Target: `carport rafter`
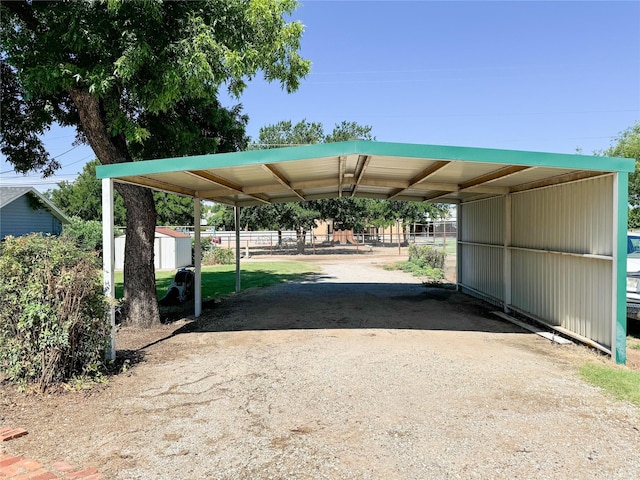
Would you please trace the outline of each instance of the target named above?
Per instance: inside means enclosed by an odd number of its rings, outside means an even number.
[[[460,191],[462,191],[500,179],[508,177],[523,171],[531,169],[533,167],[512,165],[514,166],[507,166],[472,179],[459,185]]]
[[[273,176],[278,182],[296,195],[299,199],[304,201],[305,197],[299,191],[292,188],[290,182],[282,172],[278,170],[277,166],[270,164],[264,164],[263,168]],[[249,192],[245,189],[245,193]]]
[[[407,187],[400,189],[389,196],[390,200],[404,193],[411,188],[427,179],[446,166],[451,162],[447,161],[437,161],[431,165],[409,180]]]
[[[191,189],[182,188],[163,181],[147,178],[143,176],[138,176],[134,182],[125,178],[119,180],[119,182],[134,185],[146,187],[153,190],[166,192],[193,197],[196,197],[196,191]]]
[[[221,177],[210,173],[206,171],[200,170],[202,171],[187,171],[186,173],[197,178],[206,180],[211,183],[221,186],[236,193],[243,194],[247,194],[243,191],[243,187],[225,179]],[[251,194],[247,195],[263,203],[271,203],[268,199],[261,195]]]
[[[351,193],[351,197],[355,197],[358,188],[363,179],[364,175],[371,160],[372,156],[365,156],[361,155],[358,160],[358,164],[356,168],[355,174],[356,180],[353,186],[352,192]]]
[[[509,188],[509,193],[516,193],[524,191],[567,183],[596,177],[609,174],[609,172],[578,171],[577,171],[561,175],[552,178],[514,186]]]

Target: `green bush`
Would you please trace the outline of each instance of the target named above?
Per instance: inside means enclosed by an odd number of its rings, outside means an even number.
[[[233,264],[235,258],[233,250],[228,248],[216,247],[204,253],[203,262],[204,265],[218,265]]]
[[[70,239],[74,241],[84,249],[91,251],[98,251],[102,250],[103,237],[102,226],[102,222],[91,220],[92,221],[83,220],[78,217],[72,217],[70,223],[64,226],[62,237]]]
[[[106,314],[107,305],[103,291],[97,254],[81,248],[74,242],[61,238],[33,234],[25,237],[7,237],[3,245],[0,260],[0,363],[0,369],[8,380],[21,384],[34,383],[42,390],[54,383],[84,376],[97,376],[102,372],[104,352],[109,338],[109,326]]]
[[[444,250],[437,249],[426,245],[421,246],[414,244],[409,245],[409,257],[408,261],[420,268],[429,267],[432,269],[443,269],[445,265],[446,254]]]

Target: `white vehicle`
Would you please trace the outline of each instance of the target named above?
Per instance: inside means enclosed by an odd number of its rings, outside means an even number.
[[[627,285],[626,289],[627,307],[627,317],[636,319],[640,319],[640,232],[628,232],[627,241]]]

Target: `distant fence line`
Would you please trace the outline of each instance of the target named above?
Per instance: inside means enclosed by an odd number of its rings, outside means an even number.
[[[397,244],[399,239],[401,243],[441,244],[456,240],[456,234],[455,229],[441,228],[441,226],[432,230],[415,233],[400,232],[400,239],[397,232],[378,233],[378,234],[363,232],[353,234],[353,238],[360,244],[380,245],[389,244]],[[266,247],[294,247],[297,242],[297,236],[295,230],[282,230],[279,236],[278,231],[271,230],[257,231],[241,230],[240,235],[240,242],[243,249],[246,245]],[[206,239],[214,237],[219,239],[218,244],[223,247],[235,248],[236,236],[236,231],[221,231],[210,228],[203,227],[201,231],[201,238]],[[305,232],[305,245],[332,243],[334,234],[314,234],[310,232]],[[194,236],[194,226],[164,226],[158,228],[167,228]],[[118,227],[124,233],[125,229]]]

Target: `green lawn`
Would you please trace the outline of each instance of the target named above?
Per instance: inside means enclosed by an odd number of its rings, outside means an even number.
[[[590,383],[601,388],[616,398],[629,401],[640,406],[640,372],[621,368],[590,363],[581,366],[580,373],[583,378]]]
[[[295,261],[280,261],[278,262],[265,262],[245,263],[241,264],[241,288],[263,287],[297,279],[317,273],[318,269],[315,264]],[[235,292],[235,265],[221,265],[217,266],[202,267],[202,299],[215,298]],[[176,271],[161,271],[156,273],[157,295],[159,299],[164,296],[175,275]],[[123,271],[115,273],[116,298],[123,298]]]

